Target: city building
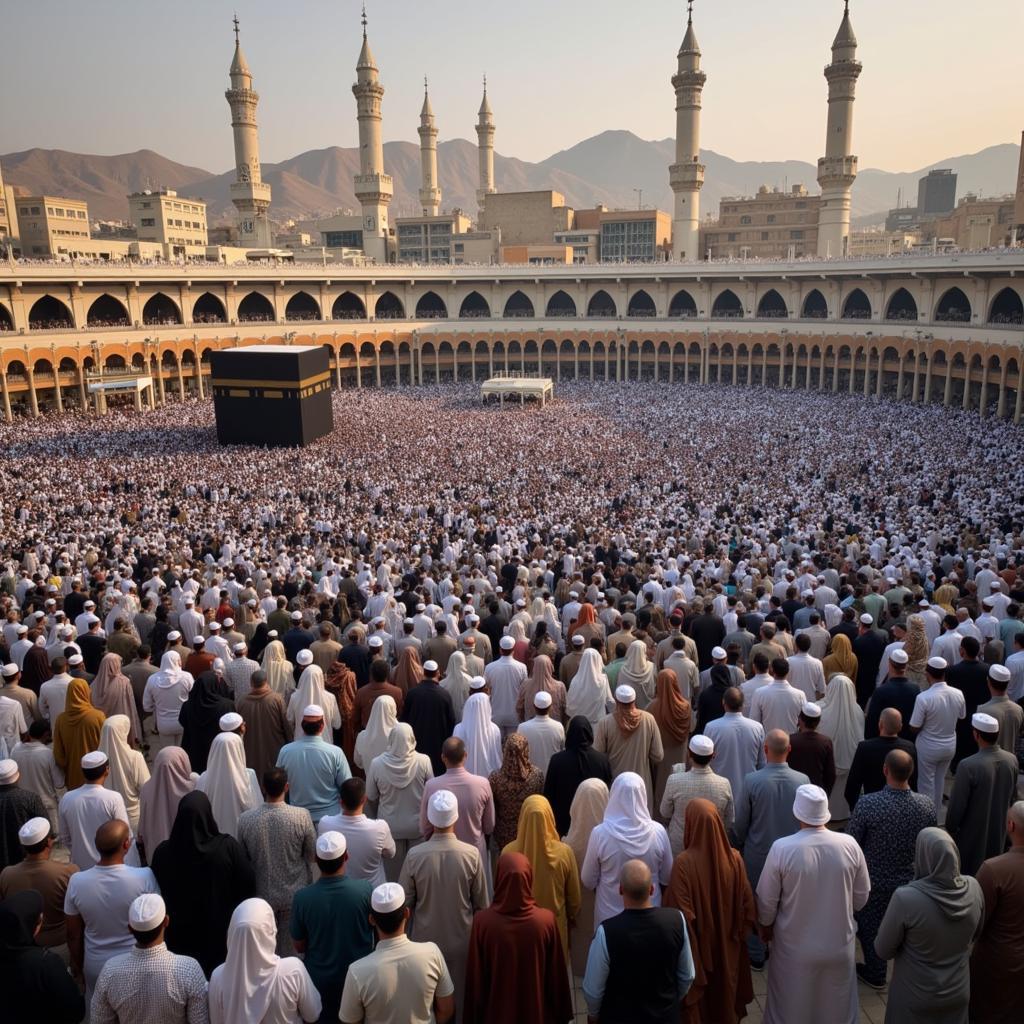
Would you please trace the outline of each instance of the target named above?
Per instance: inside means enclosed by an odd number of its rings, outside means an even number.
[[[88,241],[91,237],[87,203],[77,199],[44,195],[31,196],[18,196],[16,202],[20,247],[25,257],[45,257],[83,253],[89,250]]]
[[[1011,245],[1014,234],[1017,201],[1015,196],[1011,195],[988,199],[969,194],[963,197],[949,216],[931,221],[927,226],[927,239],[947,240],[960,249],[979,249]]]
[[[478,224],[481,230],[500,231],[503,245],[553,244],[555,234],[573,229],[573,209],[566,204],[564,195],[554,190],[499,193],[495,192],[488,193]]]
[[[673,217],[666,212],[655,209],[623,210],[610,210],[602,205],[593,209],[573,211],[573,231],[595,232],[598,248],[594,258],[606,262],[648,262],[670,259],[672,255]],[[591,262],[576,258],[575,243],[566,241],[574,246],[574,262]],[[566,232],[555,236],[556,242],[566,238]],[[589,251],[589,242],[581,243]]]
[[[921,243],[921,235],[916,232],[877,230],[851,231],[849,238],[848,255],[852,258],[872,258],[894,255],[911,251]]]
[[[180,197],[174,189],[163,189],[156,191],[148,190],[129,194],[129,220],[139,240],[159,243],[168,246],[174,255],[184,255],[189,247],[205,247],[208,243],[206,204],[204,200],[187,197]]]
[[[1015,201],[1014,226],[1014,245],[1021,245],[1024,241],[1024,132],[1022,132],[1020,156]]]
[[[957,174],[951,169],[933,169],[926,175],[919,179],[918,190],[917,212],[920,217],[940,216],[952,212],[956,204]]]
[[[446,215],[430,214],[413,218],[397,218],[394,223],[398,262],[406,263],[453,263],[453,240],[470,229],[471,221],[458,210]]]
[[[19,235],[17,213],[16,197],[13,187],[5,184],[3,179],[2,168],[0,168],[0,246],[5,247],[9,244],[13,244]]]
[[[600,256],[600,248],[601,234],[599,224],[586,228],[581,228],[578,219],[580,215],[590,211],[579,211],[574,219],[574,228],[568,231],[556,232],[553,239],[554,244],[567,246],[572,249],[572,262],[576,264],[586,264],[599,262]]]
[[[822,197],[810,195],[804,185],[796,184],[788,192],[762,185],[754,197],[725,197],[720,201],[718,221],[705,223],[702,228],[702,252],[710,259],[772,259],[801,257],[817,253],[819,225]]]

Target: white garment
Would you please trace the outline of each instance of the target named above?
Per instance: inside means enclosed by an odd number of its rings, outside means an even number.
[[[1024,650],[1014,653],[1005,659],[1005,667],[1010,670],[1011,677],[1007,692],[1011,700],[1018,701],[1024,696]]]
[[[749,718],[750,714],[753,697],[756,691],[762,687],[768,685],[772,682],[773,678],[768,672],[763,674],[756,674],[745,680],[739,687],[744,697],[743,715]]]
[[[741,712],[726,712],[724,716],[708,723],[704,728],[704,733],[715,745],[714,756],[709,765],[716,774],[729,780],[732,790],[734,805],[738,807],[743,798],[743,781],[745,776],[764,766],[765,762],[764,744],[765,740],[765,730],[761,724],[745,717]]]
[[[941,809],[946,770],[956,752],[956,722],[966,716],[966,706],[963,692],[939,681],[917,695],[909,725],[920,730],[914,740],[918,755],[918,792],[931,798],[938,814]]]
[[[517,730],[528,742],[530,762],[546,775],[550,760],[554,753],[565,750],[565,733],[563,725],[549,715],[537,715],[521,724]]]
[[[19,743],[9,755],[18,765],[20,776],[18,784],[20,788],[36,793],[44,804],[52,828],[56,833],[57,825],[57,812],[60,795],[65,785],[65,776],[56,764],[51,747],[39,741],[31,740]]]
[[[186,647],[192,648],[193,640],[196,636],[203,636],[205,628],[205,620],[202,614],[198,612],[193,608],[189,608],[179,614],[178,627]]]
[[[567,697],[567,714],[569,718],[583,715],[594,727],[606,715],[613,698],[608,678],[604,672],[600,655],[595,649],[586,649],[581,657],[577,671],[570,682]]]
[[[95,845],[96,830],[106,822],[116,818],[130,824],[123,797],[99,784],[87,783],[66,793],[59,803],[59,823],[61,843],[70,850],[70,860],[83,871],[96,865],[100,858]]]
[[[309,665],[302,671],[298,687],[288,700],[287,717],[294,729],[293,739],[298,740],[303,736],[302,725],[304,708],[311,705],[319,706],[324,713],[325,727],[323,735],[326,742],[333,743],[334,729],[341,729],[342,723],[336,699],[325,687],[323,671],[316,665]]]
[[[806,653],[796,653],[788,658],[790,668],[787,680],[791,686],[802,691],[807,701],[812,703],[818,700],[818,695],[825,692],[825,680],[822,661]]]
[[[48,721],[52,728],[60,714],[64,711],[67,693],[72,677],[66,673],[61,673],[42,683],[39,692],[38,707],[40,715]]]
[[[526,666],[509,655],[501,656],[486,666],[484,675],[491,692],[492,717],[495,724],[509,730],[514,729],[519,721],[516,709],[516,704],[523,685],[528,675]],[[463,718],[466,713],[464,707]]]
[[[764,1015],[765,1024],[794,1024],[799,1021],[828,1021],[832,1024],[857,1024],[858,1000],[855,966],[855,912],[865,906],[871,889],[865,858],[855,839],[823,828],[805,829],[775,841],[769,852],[756,889],[759,922],[775,926],[768,969],[768,989]]]
[[[471,693],[470,687],[471,675],[467,670],[467,662],[466,655],[461,651],[456,651],[450,656],[445,675],[440,684],[451,696],[456,723],[461,721],[465,703]]]
[[[831,677],[826,686],[825,696],[821,703],[821,715],[818,728],[820,733],[832,739],[835,764],[838,773],[849,772],[858,744],[864,740],[865,715],[857,703],[855,685],[848,676],[838,674]]]
[[[395,857],[396,845],[389,826],[386,821],[368,818],[365,814],[348,815],[342,814],[321,817],[317,827],[318,836],[330,831],[337,831],[346,837],[348,858],[345,870],[345,877],[368,881],[375,887],[386,882],[383,859]]]
[[[962,637],[960,633],[954,630],[943,634],[932,643],[930,651],[930,657],[943,657],[951,668],[961,661],[960,648]]]
[[[23,708],[20,702],[4,696],[0,696],[0,755],[5,758],[10,756],[15,747],[21,740],[21,736],[28,732],[28,727],[25,721]]]
[[[104,784],[105,788],[119,793],[124,800],[130,826],[133,832],[137,831],[140,811],[140,794],[142,787],[150,778],[150,772],[142,753],[129,747],[128,737],[132,727],[131,721],[127,715],[113,715],[105,720],[102,726],[98,749],[108,756],[110,771]]]
[[[466,752],[465,768],[469,773],[486,778],[501,767],[502,760],[501,743],[501,730],[492,721],[491,702],[486,693],[475,693],[466,701],[462,721],[455,726],[453,735],[465,742]]]
[[[378,802],[377,815],[379,819],[387,821],[394,837],[404,840],[421,838],[419,821],[422,797],[426,782],[434,776],[429,756],[415,752],[415,738],[411,727],[405,723],[399,723],[389,737],[388,750],[372,760],[367,773],[367,798]]]
[[[397,722],[397,707],[393,698],[386,694],[376,698],[372,706],[367,727],[359,733],[355,740],[354,757],[355,764],[364,770],[368,769],[373,759],[387,749],[389,736]]]
[[[774,679],[772,683],[757,690],[751,702],[750,715],[751,719],[762,724],[766,734],[775,729],[782,729],[788,735],[794,733],[797,729],[799,715],[806,698],[803,692],[793,687],[787,681]]]
[[[179,714],[194,684],[193,676],[182,669],[178,652],[171,650],[164,653],[161,659],[160,670],[149,677],[144,688],[143,699],[143,708],[145,712],[153,712],[156,729],[159,733],[180,734],[182,730],[179,720]]]
[[[206,793],[210,801],[214,817],[220,831],[237,837],[237,825],[239,816],[245,811],[258,806],[262,803],[262,797],[254,770],[246,767],[244,747],[242,737],[235,733],[220,733],[214,740],[210,749],[207,770],[201,774],[196,784],[196,790]]]

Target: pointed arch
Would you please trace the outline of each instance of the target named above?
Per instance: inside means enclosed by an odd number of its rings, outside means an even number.
[[[143,324],[148,325],[173,324],[182,324],[182,319],[179,307],[171,298],[162,292],[157,292],[148,299],[143,308]]]
[[[654,301],[646,291],[642,289],[634,294],[631,298],[628,305],[627,316],[633,318],[652,318],[656,316],[656,307]]]
[[[691,317],[695,318],[698,312],[696,302],[688,291],[684,290],[680,290],[673,297],[670,303],[669,310],[669,317],[689,318]]]
[[[459,319],[472,318],[490,318],[491,314],[489,304],[479,292],[474,290],[465,297],[460,306],[459,315]]]
[[[614,318],[618,315],[615,303],[607,291],[600,289],[589,300],[587,308],[587,316],[601,318]]]
[[[268,298],[259,292],[254,291],[249,293],[239,302],[237,318],[239,322],[274,321],[276,317],[274,307]]]
[[[573,299],[563,290],[559,290],[552,295],[547,304],[545,314],[547,317],[556,318],[569,318],[576,317],[577,313],[576,305]]]
[[[376,319],[404,319],[405,315],[404,306],[397,296],[391,291],[384,291],[377,300],[375,306],[375,315]]]
[[[285,311],[285,320],[292,321],[320,320],[321,316],[319,304],[307,291],[299,291],[288,300]]]
[[[355,319],[366,319],[365,305],[361,299],[351,291],[346,291],[336,298],[332,307],[332,319],[338,320]]]
[[[445,319],[448,315],[446,305],[439,295],[433,291],[428,291],[421,296],[416,305],[415,314],[416,319]]]
[[[889,321],[896,320],[918,320],[918,309],[916,301],[907,289],[901,287],[891,297],[886,309],[885,319]]]
[[[223,302],[216,296],[209,292],[204,292],[196,301],[193,306],[192,321],[196,323],[226,323],[226,312]]]
[[[533,318],[535,314],[533,303],[521,290],[516,290],[508,299],[505,304],[503,316],[506,318]]]
[[[12,313],[0,302],[0,331],[14,331],[14,325]]]
[[[842,310],[842,319],[848,320],[870,319],[872,314],[870,301],[864,291],[856,287],[845,299]]]
[[[774,288],[768,290],[761,298],[757,308],[757,318],[774,318],[781,319],[788,318],[788,308],[780,293]]]
[[[937,321],[966,323],[972,321],[972,307],[970,301],[961,288],[953,287],[943,293],[936,306],[934,319]]]
[[[1004,287],[995,297],[990,308],[988,320],[989,324],[1012,324],[1019,325],[1024,323],[1024,302],[1018,292],[1014,288]]]
[[[711,313],[712,317],[721,318],[743,318],[743,309],[740,300],[731,289],[725,288],[714,300]]]
[[[29,313],[29,330],[41,330],[69,328],[74,326],[73,316],[68,306],[63,302],[50,295],[46,295],[37,300],[33,305]]]
[[[822,293],[819,289],[815,288],[810,291],[805,298],[802,309],[801,316],[805,319],[826,319],[828,315],[827,303]]]
[[[123,302],[108,293],[104,293],[92,302],[87,313],[87,325],[92,326],[130,326],[130,321],[128,311]]]

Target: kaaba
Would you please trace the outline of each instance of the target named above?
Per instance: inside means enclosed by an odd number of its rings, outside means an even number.
[[[333,421],[328,350],[321,346],[254,345],[211,352],[211,379],[218,440],[223,445],[239,444],[274,447],[304,446],[332,431]]]

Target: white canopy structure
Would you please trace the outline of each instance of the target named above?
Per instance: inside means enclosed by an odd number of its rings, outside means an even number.
[[[528,398],[538,401],[542,406],[553,397],[553,382],[551,378],[537,377],[525,377],[515,371],[487,379],[481,386],[481,402],[497,397],[501,405],[506,397],[513,398],[518,397],[522,405]]]

